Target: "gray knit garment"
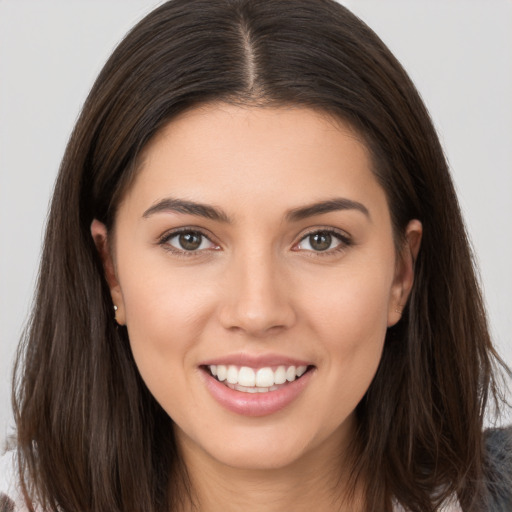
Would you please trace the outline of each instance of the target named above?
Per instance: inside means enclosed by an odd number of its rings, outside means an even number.
[[[485,471],[488,494],[486,498],[486,502],[482,508],[482,511],[489,512],[512,512],[512,426],[505,428],[488,430],[485,434],[485,442],[486,456]]]

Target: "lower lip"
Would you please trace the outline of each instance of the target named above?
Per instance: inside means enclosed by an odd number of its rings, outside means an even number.
[[[277,390],[264,393],[247,393],[231,389],[213,377],[205,369],[201,372],[204,376],[206,387],[217,402],[230,411],[241,415],[250,416],[263,416],[275,413],[283,409],[293,402],[300,394],[308,384],[313,373],[313,369],[310,369],[298,379],[285,385]]]

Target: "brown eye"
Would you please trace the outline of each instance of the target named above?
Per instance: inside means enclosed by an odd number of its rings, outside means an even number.
[[[308,236],[309,244],[313,250],[318,251],[325,251],[331,247],[332,239],[332,235],[327,232],[318,232]]]
[[[198,249],[201,245],[203,236],[199,233],[190,232],[186,233],[183,233],[179,235],[178,239],[180,247],[185,250],[189,251],[193,251]]]
[[[302,238],[294,250],[299,250],[317,253],[325,252],[326,253],[330,253],[338,250],[342,250],[352,244],[351,240],[349,237],[335,231],[325,230],[321,230],[312,232]]]
[[[218,247],[205,235],[198,231],[182,231],[164,237],[161,241],[161,244],[165,245],[171,250],[175,252],[189,253],[212,249],[216,249]]]

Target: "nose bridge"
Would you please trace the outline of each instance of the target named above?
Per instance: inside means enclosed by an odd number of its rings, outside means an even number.
[[[226,284],[224,307],[222,313],[222,322],[225,327],[232,330],[241,330],[253,336],[260,336],[274,330],[289,327],[294,323],[295,316],[282,268],[282,263],[269,247],[256,247],[252,246],[246,250],[238,252],[231,262],[228,278]]]

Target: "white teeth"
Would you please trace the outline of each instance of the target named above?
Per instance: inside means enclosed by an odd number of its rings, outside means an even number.
[[[257,371],[256,376],[256,386],[261,387],[269,387],[274,385],[274,373],[272,369],[268,367],[264,367],[266,368],[261,368]]]
[[[238,383],[238,369],[236,366],[232,366],[230,365],[227,370],[227,375],[226,379],[229,383],[234,384]]]
[[[275,372],[274,375],[274,384],[278,385],[280,384],[284,384],[286,381],[286,370],[285,366],[279,366]]]
[[[295,366],[291,366],[287,368],[286,373],[286,377],[287,381],[291,382],[291,381],[295,380],[296,374],[296,370]]]
[[[247,387],[254,387],[256,382],[256,378],[255,373],[253,369],[248,367],[241,367],[238,373],[238,384]]]
[[[299,377],[303,375],[306,371],[307,370],[307,366],[298,366],[296,370],[296,376]]]
[[[297,378],[302,376],[307,370],[307,366],[278,366],[275,371],[270,367],[264,367],[256,370],[246,366],[239,367],[234,365],[209,365],[210,373],[217,378],[220,382],[225,382],[230,387],[237,390],[251,393],[272,391],[279,388],[276,387],[287,382],[292,382]]]
[[[229,383],[226,385],[232,389],[243,392],[248,393],[254,394],[255,393],[265,393],[279,389],[277,386],[265,387],[247,387],[237,384],[229,384]]]
[[[258,392],[258,388],[254,387],[248,387],[237,384],[236,384],[232,386],[232,390],[233,389],[244,392],[251,393],[256,393]]]
[[[225,365],[217,365],[216,369],[217,373],[217,375],[216,376],[219,381],[222,382],[225,380],[226,380],[227,373],[227,369]]]

